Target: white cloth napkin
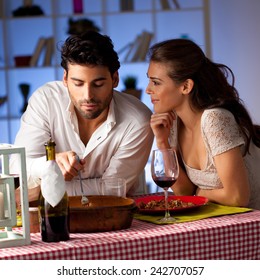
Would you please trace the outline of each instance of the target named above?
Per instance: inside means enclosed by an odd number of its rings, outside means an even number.
[[[52,207],[55,207],[61,200],[64,195],[66,190],[65,185],[65,181],[63,177],[62,173],[59,167],[55,161],[46,161],[43,167],[42,177],[41,182],[41,191],[43,196]]]

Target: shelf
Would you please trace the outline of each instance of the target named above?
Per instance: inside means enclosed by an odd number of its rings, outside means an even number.
[[[139,34],[143,32],[148,32],[153,34],[150,44],[166,39],[187,36],[195,41],[207,50],[209,40],[207,30],[207,0],[178,0],[182,9],[176,9],[172,0],[168,0],[170,6],[170,10],[162,10],[161,0],[133,0],[134,10],[122,12],[120,8],[120,0],[83,0],[83,14],[73,14],[73,0],[33,0],[34,5],[39,5],[45,13],[41,16],[13,17],[12,12],[23,4],[23,0],[0,0],[0,97],[7,95],[9,100],[0,107],[0,142],[7,142],[12,144],[19,126],[23,101],[19,88],[19,84],[24,83],[30,84],[30,95],[40,86],[49,81],[62,79],[63,70],[60,66],[60,54],[56,48],[51,63],[48,67],[43,66],[43,53],[35,67],[26,66],[16,67],[14,56],[32,56],[38,41],[40,37],[54,37],[55,46],[63,42],[68,37],[68,19],[77,20],[91,19],[101,32],[110,36],[117,52],[126,47],[125,51],[119,54],[121,65],[119,72],[121,78],[117,90],[123,90],[122,78],[134,72],[138,79],[138,87],[143,89],[142,100],[151,109],[150,97],[144,93],[148,81],[146,75],[148,65],[147,61],[129,61],[125,59],[128,45],[135,41]]]

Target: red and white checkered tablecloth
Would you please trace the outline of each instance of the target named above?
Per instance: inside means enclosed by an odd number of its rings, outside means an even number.
[[[167,225],[157,225],[150,223],[139,221],[134,219],[131,228],[124,230],[99,233],[71,234],[71,238],[69,241],[57,243],[43,243],[39,233],[31,234],[31,245],[0,249],[0,259],[24,259],[28,260],[43,259],[88,259],[92,260],[103,259],[101,260],[110,259],[130,260],[139,259],[162,259],[166,260],[173,259],[187,259],[192,260],[196,259],[203,260],[222,259],[243,260],[260,259],[260,211],[254,211],[245,213],[211,218],[190,222]]]

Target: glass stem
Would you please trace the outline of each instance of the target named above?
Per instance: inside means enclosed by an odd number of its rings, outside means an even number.
[[[168,188],[164,188],[165,198],[165,218],[169,218],[170,216],[168,204]]]

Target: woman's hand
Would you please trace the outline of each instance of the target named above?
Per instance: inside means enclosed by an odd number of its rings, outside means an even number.
[[[172,126],[174,121],[176,120],[176,116],[174,112],[172,110],[171,112],[163,113],[156,113],[151,116],[151,119],[150,124],[153,132],[156,139],[157,147],[160,148],[169,148],[168,138],[170,134],[170,130]]]
[[[84,159],[82,159],[79,161],[77,160],[77,156],[75,152],[71,151],[67,151],[69,152],[56,153],[56,161],[61,170],[64,177],[65,181],[71,181],[74,177],[78,175],[78,171],[83,169],[84,167],[84,163],[85,163]]]

